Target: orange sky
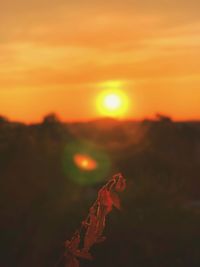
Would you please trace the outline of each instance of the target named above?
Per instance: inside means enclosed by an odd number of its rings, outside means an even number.
[[[100,91],[105,89],[99,85],[108,81],[120,81],[122,85],[120,89],[127,93],[131,105],[127,117],[135,119],[152,116],[158,112],[170,115],[175,119],[200,119],[200,19],[199,14],[200,4],[198,0],[184,0],[170,1],[160,0],[144,1],[116,0],[107,1],[99,0],[87,1],[75,0],[71,1],[21,0],[0,1],[0,16],[1,20],[0,37],[0,114],[4,115],[13,120],[19,120],[27,122],[40,121],[44,115],[50,112],[55,112],[64,120],[82,120],[95,118],[100,116],[95,106],[96,98]]]

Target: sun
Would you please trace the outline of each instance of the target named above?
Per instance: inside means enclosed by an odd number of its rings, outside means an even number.
[[[110,117],[114,117],[119,118],[124,117],[127,113],[129,105],[128,97],[124,92],[123,90],[117,89],[110,89],[106,90],[102,90],[100,94],[98,95],[97,100],[97,105],[98,111],[101,115]]]
[[[105,95],[104,103],[106,109],[107,107],[107,109],[112,111],[116,110],[120,108],[122,104],[122,100],[119,95],[112,93],[114,94],[108,94],[106,97]]]

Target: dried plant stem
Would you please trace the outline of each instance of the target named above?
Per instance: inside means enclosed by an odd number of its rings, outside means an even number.
[[[92,260],[93,258],[89,250],[96,244],[102,242],[107,238],[103,236],[103,234],[105,228],[106,218],[108,214],[112,211],[113,206],[120,210],[120,201],[119,197],[117,193],[124,191],[126,187],[126,181],[124,177],[120,174],[116,174],[99,190],[97,199],[91,207],[89,213],[87,217],[81,224],[80,229],[76,230],[71,240],[67,240],[65,243],[65,255],[64,253],[66,263],[65,267],[80,267],[79,260],[80,258],[88,260]],[[81,248],[81,244],[83,244]]]

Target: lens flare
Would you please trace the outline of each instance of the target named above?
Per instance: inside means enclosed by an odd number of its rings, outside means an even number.
[[[88,155],[80,154],[76,154],[74,157],[74,161],[77,166],[81,169],[85,170],[86,171],[91,171],[96,169],[98,165],[96,161],[89,156]]]
[[[110,171],[111,167],[111,161],[109,156],[106,151],[94,144],[90,142],[86,141],[77,141],[66,145],[64,152],[62,161],[64,174],[65,174],[67,178],[80,185],[88,185],[95,184],[102,181],[106,178]]]

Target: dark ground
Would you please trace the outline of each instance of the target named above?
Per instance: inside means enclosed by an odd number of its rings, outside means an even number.
[[[0,118],[0,211],[1,215],[0,256],[0,267],[53,267],[63,251],[64,241],[71,236],[82,220],[87,214],[89,208],[95,199],[98,191],[107,178],[119,171],[127,178],[128,187],[122,196],[123,209],[121,212],[114,210],[108,219],[106,230],[107,240],[93,249],[95,260],[91,262],[82,262],[81,266],[96,267],[196,267],[200,267],[200,122],[173,122],[168,118],[160,116],[156,121],[130,122],[132,121],[120,122],[108,119],[85,123],[63,124],[52,115],[46,117],[41,124],[27,126],[23,124],[8,122],[5,118]],[[101,169],[88,173],[81,171],[70,163],[70,155],[65,151],[74,143],[78,144],[83,143],[86,150],[88,143],[92,144],[90,150],[101,151],[109,163],[100,162]],[[83,185],[77,183],[79,177],[87,182],[102,178],[101,182],[90,183]]]

